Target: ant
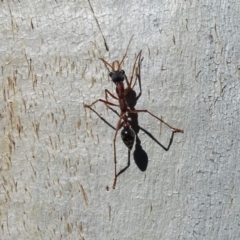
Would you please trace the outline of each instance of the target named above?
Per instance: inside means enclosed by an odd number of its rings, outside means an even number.
[[[121,65],[122,65],[127,54],[127,52],[133,36],[132,36],[129,42],[125,53],[121,61],[115,60],[112,65],[108,63],[105,59],[101,58],[100,59],[108,70],[109,71],[109,75],[112,81],[116,85],[116,89],[117,97],[105,88],[105,100],[101,99],[98,99],[91,104],[90,105],[84,104],[84,108],[91,108],[94,104],[98,102],[102,102],[108,106],[116,106],[120,108],[120,112],[119,119],[117,123],[116,129],[113,141],[114,147],[114,164],[115,168],[114,175],[113,189],[115,189],[117,178],[122,171],[117,174],[117,170],[116,143],[116,139],[119,129],[123,128],[121,132],[121,137],[125,145],[128,147],[129,151],[132,149],[134,143],[135,137],[135,133],[131,127],[129,120],[129,114],[136,114],[141,112],[145,112],[149,114],[173,130],[174,133],[178,132],[183,133],[183,130],[175,128],[171,126],[160,118],[156,116],[147,110],[140,110],[130,109],[129,105],[126,98],[131,90],[132,90],[136,82],[132,85],[134,72],[136,66],[137,60],[140,60],[141,51],[137,54],[132,70],[132,74],[130,78],[130,82],[129,82],[124,70],[121,69]],[[118,100],[119,105],[108,101],[108,95],[110,95],[113,99]],[[128,87],[124,88],[124,81],[125,79]],[[107,68],[110,67],[111,71]]]

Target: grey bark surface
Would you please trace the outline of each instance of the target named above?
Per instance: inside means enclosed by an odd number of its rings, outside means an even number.
[[[1,133],[0,144],[0,224],[1,239],[116,239],[173,239],[240,239],[240,152],[239,148],[240,134],[239,128],[240,120],[239,108],[240,98],[240,6],[239,1],[162,1],[156,0],[148,1],[11,1],[2,0],[0,4],[0,129]],[[121,59],[134,33],[123,67],[129,78],[137,52],[142,51],[141,76],[142,94],[136,104],[135,109],[147,109],[173,126],[184,130],[184,134],[175,133],[170,148],[166,152],[173,132],[146,113],[138,113],[138,123],[141,128],[138,134],[139,141],[133,148],[130,155],[131,166],[119,177],[115,191],[111,188],[114,175],[113,140],[115,132],[107,123],[115,127],[119,117],[102,103],[97,103],[93,108],[103,119],[94,112],[83,107],[83,103],[89,104],[99,98],[104,98],[104,90],[107,89],[115,94],[115,88],[108,76],[108,72],[99,58],[103,57],[109,62]],[[128,150],[118,134],[117,141],[117,166],[119,171],[127,165]],[[139,94],[139,83],[133,89]]]

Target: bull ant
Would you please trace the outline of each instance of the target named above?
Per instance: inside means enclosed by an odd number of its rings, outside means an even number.
[[[131,127],[129,120],[129,113],[138,114],[136,113],[144,112],[149,114],[167,126],[171,129],[176,133],[178,132],[183,133],[183,130],[176,128],[171,126],[160,118],[156,116],[147,110],[134,110],[130,109],[127,102],[126,97],[133,88],[135,83],[133,85],[133,77],[136,64],[140,57],[141,51],[137,54],[132,70],[132,74],[129,82],[124,70],[121,69],[121,67],[127,54],[127,52],[133,36],[132,36],[129,42],[125,53],[121,61],[116,60],[110,65],[105,59],[101,58],[100,59],[104,64],[106,68],[110,67],[111,71],[109,71],[109,75],[112,81],[116,86],[116,91],[117,97],[109,91],[110,90],[105,89],[105,100],[101,99],[98,99],[91,104],[90,105],[84,104],[84,108],[91,108],[94,104],[98,102],[102,102],[108,106],[116,106],[120,108],[120,115],[119,119],[117,123],[116,129],[113,141],[114,147],[114,165],[115,169],[114,172],[114,176],[113,189],[115,189],[116,184],[118,175],[117,172],[117,168],[116,145],[116,139],[119,129],[123,128],[121,132],[121,137],[125,145],[131,150],[133,146],[135,138],[135,133]],[[119,105],[108,101],[108,95],[110,95],[113,99],[118,100]],[[126,80],[127,87],[124,89],[124,80]]]

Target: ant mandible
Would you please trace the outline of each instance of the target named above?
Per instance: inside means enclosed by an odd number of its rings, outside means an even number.
[[[124,129],[121,131],[121,137],[125,145],[131,150],[133,146],[135,138],[135,133],[131,127],[128,114],[132,113],[136,114],[141,112],[145,112],[149,114],[167,126],[175,132],[183,133],[183,130],[175,128],[171,126],[160,118],[156,116],[147,110],[136,110],[130,109],[127,102],[126,97],[133,88],[135,84],[135,82],[132,86],[134,72],[136,65],[137,61],[140,57],[141,51],[137,54],[132,70],[132,74],[129,82],[126,75],[124,70],[121,69],[121,67],[127,54],[127,52],[133,36],[132,36],[129,42],[125,53],[121,61],[115,60],[112,65],[108,63],[105,59],[101,58],[100,59],[104,64],[106,68],[110,67],[111,71],[109,71],[109,75],[112,81],[116,85],[116,89],[117,97],[105,88],[105,100],[101,99],[98,99],[91,104],[90,105],[84,104],[84,108],[91,108],[94,104],[98,102],[102,102],[108,106],[116,106],[120,108],[120,115],[119,119],[117,123],[116,129],[113,141],[114,149],[114,169],[115,167],[114,176],[113,189],[115,189],[116,184],[118,175],[117,173],[116,142],[116,138],[119,130],[122,128]],[[118,100],[119,104],[116,104],[108,101],[108,95],[110,95],[113,99]],[[126,80],[127,85],[126,90],[124,87],[124,80]]]

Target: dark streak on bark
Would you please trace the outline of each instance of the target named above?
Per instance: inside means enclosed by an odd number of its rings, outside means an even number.
[[[106,40],[103,34],[100,26],[96,17],[93,9],[91,4],[90,0],[88,0],[90,7],[96,22],[100,31],[103,38],[105,47],[107,51],[109,51],[108,44],[107,46]]]

